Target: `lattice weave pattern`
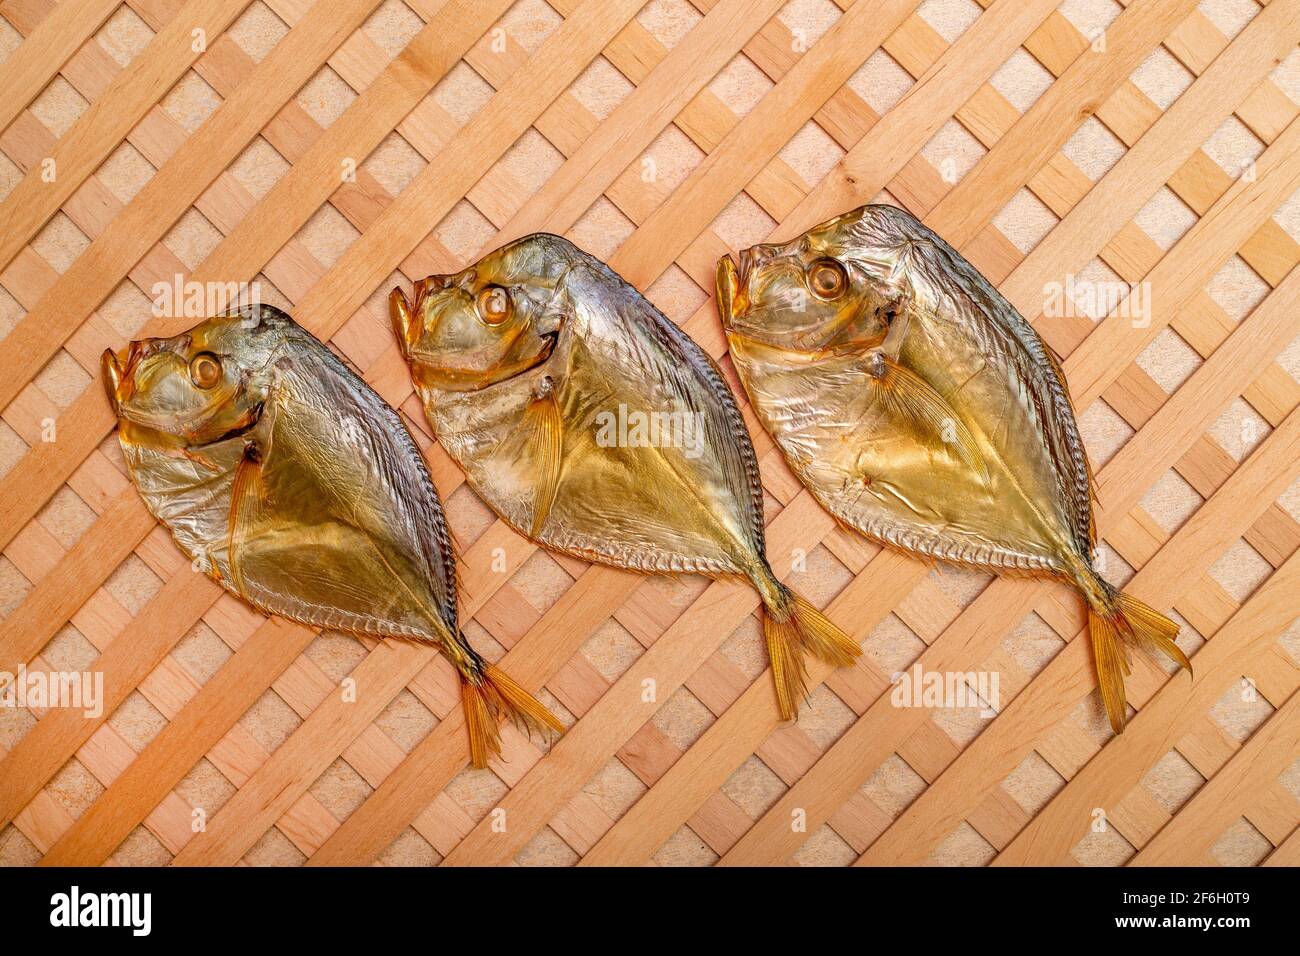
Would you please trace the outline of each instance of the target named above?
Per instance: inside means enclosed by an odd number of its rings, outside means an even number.
[[[1300,863],[1300,270],[1300,0],[854,0],[3,0],[0,24],[0,672],[102,677],[96,711],[34,702],[0,708],[0,864],[491,864]],[[1098,481],[1099,561],[1110,580],[1179,620],[1195,678],[1134,660],[1129,730],[1113,739],[1100,709],[1079,601],[1064,587],[925,566],[838,528],[794,478],[746,408],[763,473],[772,566],[865,645],[853,669],[814,668],[801,721],[779,723],[752,591],[737,583],[642,577],[539,552],[490,514],[431,437],[390,333],[384,299],[390,287],[461,268],[501,242],[539,229],[566,235],[622,273],[717,358],[739,394],[711,297],[717,257],[873,200],[904,205],[967,255],[1060,353]],[[127,478],[97,374],[102,350],[195,323],[157,304],[226,283],[249,283],[329,344],[409,419],[444,501],[461,551],[465,633],[570,726],[555,744],[504,730],[505,759],[470,772],[457,678],[429,649],[317,632],[255,613],[195,570],[146,511]],[[914,693],[928,673],[969,683],[973,703]]]

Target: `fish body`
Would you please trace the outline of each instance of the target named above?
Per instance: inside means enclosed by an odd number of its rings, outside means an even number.
[[[108,394],[119,419],[119,438],[129,472],[147,507],[199,569],[257,608],[310,626],[434,643],[453,661],[467,686],[467,699],[487,695],[490,710],[511,714],[497,689],[499,674],[471,648],[458,627],[454,556],[442,508],[418,450],[395,413],[330,351],[281,311],[262,305],[206,320],[178,337],[132,342],[124,361],[106,351],[103,366]],[[494,718],[482,732],[487,751],[497,742]]]
[[[811,229],[789,243],[758,245],[718,264],[718,301],[735,366],[759,419],[801,481],[838,520],[879,542],[928,558],[1006,574],[1025,574],[1065,580],[1085,595],[1104,704],[1117,732],[1124,724],[1125,643],[1163,650],[1185,665],[1174,623],[1111,587],[1094,571],[1091,473],[1059,361],[1028,322],[955,250],[911,215],[892,206],[866,206]]]
[[[717,368],[699,347],[613,271],[563,238],[539,234],[508,244],[456,275],[430,277],[418,284],[414,303],[397,289],[390,298],[395,328],[437,439],[465,471],[472,488],[511,526],[546,547],[592,561],[645,572],[740,576],[752,582],[764,603],[782,713],[792,719],[803,684],[804,650],[846,664],[858,650],[838,629],[776,579],[765,555],[762,490],[753,448],[736,403]]]

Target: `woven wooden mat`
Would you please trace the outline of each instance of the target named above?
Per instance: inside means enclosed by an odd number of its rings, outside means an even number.
[[[0,863],[233,864],[1185,863],[1293,865],[1300,861],[1300,412],[1300,52],[1300,0],[1066,0],[316,0],[3,0],[0,12],[0,669],[102,674],[102,709],[0,707]],[[1180,619],[1195,678],[1135,660],[1129,731],[1113,740],[1099,708],[1078,600],[1062,587],[923,566],[835,528],[749,418],[764,475],[772,564],[866,645],[856,668],[814,672],[811,700],[797,725],[779,725],[751,590],[736,584],[640,577],[544,554],[496,521],[429,435],[385,318],[388,288],[459,267],[506,239],[540,229],[567,235],[623,273],[730,370],[710,293],[718,255],[874,200],[905,205],[965,253],[1060,352],[1098,478],[1105,575]],[[258,615],[191,568],[127,482],[97,370],[101,350],[195,321],[150,315],[163,287],[250,282],[351,361],[413,423],[462,549],[467,634],[571,725],[554,746],[507,729],[505,760],[471,772],[451,666],[425,649],[314,631]],[[899,705],[892,677],[915,668],[997,690],[975,706]]]

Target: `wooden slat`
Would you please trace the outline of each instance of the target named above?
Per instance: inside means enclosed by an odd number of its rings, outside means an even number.
[[[29,38],[31,42],[22,44],[0,68],[0,88],[6,92],[0,103],[0,133],[9,126],[18,114],[31,102],[82,44],[102,25],[119,5],[120,0],[86,0],[80,3],[59,4],[41,20],[39,25]]]
[[[1170,865],[1181,860],[1194,859],[1208,850],[1227,827],[1242,815],[1245,801],[1275,781],[1280,773],[1295,760],[1300,750],[1300,696],[1293,694],[1229,761],[1131,861],[1133,865],[1151,866]]]
[[[5,267],[147,112],[190,67],[207,46],[195,43],[195,30],[202,36],[217,36],[242,12],[250,0],[191,0],[111,84],[59,141],[48,161],[53,162],[53,173],[42,164],[33,167],[0,207],[0,270]]]
[[[1055,864],[1064,862],[1071,848],[1086,835],[1093,807],[1112,807],[1139,782],[1143,775],[1178,742],[1190,717],[1203,713],[1224,694],[1275,640],[1274,635],[1289,624],[1295,613],[1294,595],[1300,584],[1300,556],[1292,556],[1196,656],[1195,679],[1188,695],[1169,689],[1143,708],[1126,731],[1069,781],[1069,785],[1020,832],[995,861],[998,865]]]

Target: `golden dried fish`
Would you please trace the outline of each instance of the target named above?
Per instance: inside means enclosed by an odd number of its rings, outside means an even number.
[[[458,627],[454,559],[442,508],[420,454],[397,415],[328,349],[277,309],[253,306],[205,321],[175,338],[134,340],[123,359],[107,350],[101,360],[107,392],[119,421],[119,437],[129,471],[150,512],[165,525],[196,567],[260,610],[312,626],[435,643],[460,672],[473,763],[480,767],[500,749],[497,721],[507,715],[530,729],[563,729],[538,701],[473,651]]]
[[[875,204],[842,215],[785,244],[758,245],[718,263],[718,301],[735,366],[758,416],[802,482],[837,519],[882,543],[925,557],[993,571],[1057,578],[1075,586],[1087,600],[1089,631],[1104,705],[1116,733],[1125,725],[1126,644],[1161,650],[1186,668],[1190,665],[1174,641],[1178,625],[1107,583],[1094,571],[1091,474],[1059,362],[1032,327],[960,254],[904,210]]]
[[[389,298],[396,333],[438,440],[463,468],[472,487],[512,527],[545,546],[584,559],[645,572],[741,576],[751,581],[765,606],[764,627],[782,716],[793,720],[805,680],[804,651],[840,666],[849,663],[860,649],[820,612],[777,580],[765,556],[762,492],[754,451],[734,399],[712,360],[636,291],[603,264],[560,237],[538,234],[509,243],[458,274],[426,278],[417,284],[414,304],[397,288]]]

